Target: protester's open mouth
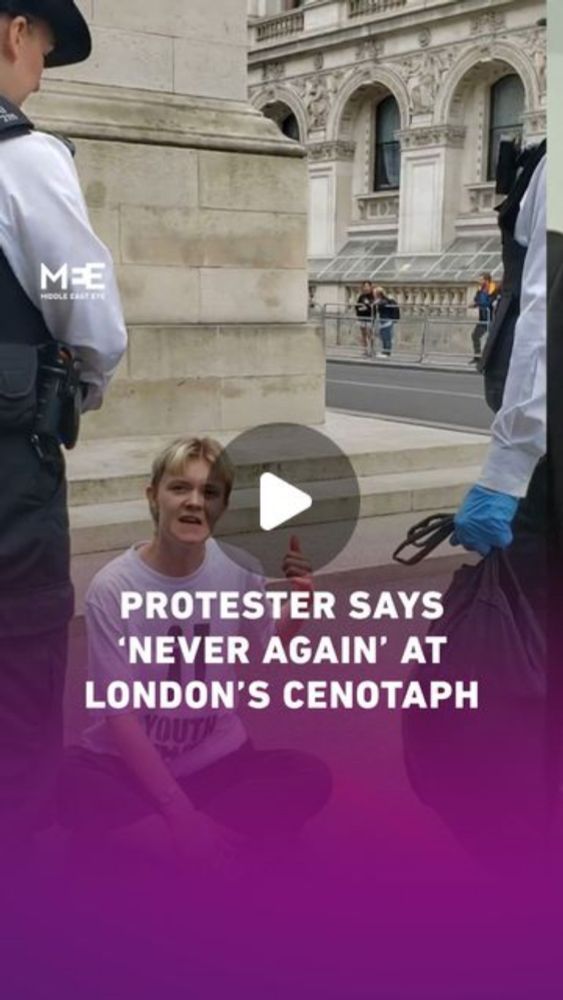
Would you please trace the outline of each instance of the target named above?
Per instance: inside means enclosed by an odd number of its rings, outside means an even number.
[[[181,523],[193,524],[202,525],[203,523],[203,519],[195,515],[184,515],[180,517]]]

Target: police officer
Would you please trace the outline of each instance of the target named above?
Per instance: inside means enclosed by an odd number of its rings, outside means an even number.
[[[71,354],[80,368],[80,398],[83,411],[100,407],[106,386],[126,347],[126,332],[110,254],[92,231],[69,145],[58,138],[38,131],[20,109],[27,97],[39,89],[43,68],[74,64],[89,57],[92,42],[87,24],[73,0],[0,0],[0,467],[3,479],[0,494],[0,837],[21,845],[28,833],[46,819],[62,740],[62,696],[66,663],[67,626],[73,612],[73,596],[69,572],[69,539],[64,461],[58,441],[65,436],[63,428],[38,426],[38,414],[55,358],[69,372]]]
[[[503,387],[501,407],[492,426],[492,442],[478,483],[472,487],[455,517],[455,538],[467,548],[487,555],[492,548],[506,549],[513,542],[515,516],[526,519],[525,531],[519,531],[526,545],[534,545],[534,537],[545,540],[546,518],[545,496],[546,408],[546,357],[547,335],[546,305],[547,291],[546,236],[546,158],[544,154],[537,163],[520,207],[514,230],[515,239],[525,251],[518,316],[514,331],[514,339],[506,383]],[[529,582],[536,567],[527,559],[522,576]],[[541,565],[539,566],[537,591],[540,595],[545,581]],[[522,498],[527,496],[526,503],[519,509]],[[535,552],[541,552],[541,543]]]
[[[516,324],[520,313],[523,271],[528,248],[519,238],[517,228],[521,206],[537,167],[546,154],[546,141],[537,146],[526,149],[517,156],[512,142],[502,143],[497,182],[497,192],[506,196],[497,209],[503,252],[503,286],[501,295],[482,356],[478,361],[485,378],[485,397],[490,408],[496,413],[501,408],[510,361]]]
[[[563,766],[563,673],[561,666],[563,607],[563,496],[563,394],[560,389],[563,384],[563,338],[561,334],[561,317],[563,310],[563,219],[557,216],[556,199],[547,236],[548,275],[548,452],[548,560],[549,582],[548,605],[548,687],[547,695],[548,720],[548,776],[549,804],[553,815],[561,811],[561,797]],[[560,853],[560,829],[554,824],[553,831]]]

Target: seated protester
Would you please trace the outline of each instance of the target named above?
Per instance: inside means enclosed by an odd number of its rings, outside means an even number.
[[[381,352],[378,353],[377,357],[382,358],[387,358],[391,356],[392,352],[394,332],[394,323],[400,319],[400,310],[397,301],[390,296],[388,296],[383,288],[380,287],[375,289],[375,294],[376,310],[379,323],[379,334],[381,341]]]
[[[95,843],[101,835],[130,825],[158,812],[169,828],[173,843],[181,855],[212,857],[226,846],[229,829],[254,842],[296,834],[326,803],[332,782],[327,767],[313,756],[287,750],[259,751],[251,744],[236,710],[188,707],[176,709],[106,711],[84,734],[81,746],[69,749],[61,778],[60,800],[62,824]],[[194,624],[192,618],[175,623],[147,616],[144,609],[122,618],[122,594],[129,591],[143,596],[155,591],[172,599],[176,592],[264,592],[263,578],[254,567],[246,569],[230,558],[210,535],[227,507],[235,475],[231,465],[217,441],[193,438],[176,441],[156,458],[147,495],[155,528],[153,541],[139,543],[98,572],[85,598],[90,672],[98,698],[113,681],[177,681],[183,686],[196,679],[224,681],[235,676],[233,666],[185,663],[177,650],[174,664],[131,664],[119,637],[174,636],[236,636],[252,627],[259,654],[276,630],[269,614],[257,622],[243,619],[221,620],[214,608],[204,624]],[[295,538],[283,564],[283,573],[295,589],[312,591],[311,566],[301,553]],[[287,642],[299,631],[299,624],[290,620],[286,607],[277,627],[282,641]]]
[[[360,323],[360,328],[361,340],[363,348],[363,356],[370,357],[373,353],[373,332],[375,313],[375,299],[372,282],[367,281],[363,283],[361,292],[357,299],[355,309],[356,315]]]

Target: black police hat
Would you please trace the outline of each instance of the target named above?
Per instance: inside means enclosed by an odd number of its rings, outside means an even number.
[[[57,67],[77,63],[87,59],[91,52],[92,45],[90,32],[85,19],[73,0],[0,0],[0,13],[6,13],[16,16],[20,15],[43,20],[51,27],[55,40],[55,47],[45,60],[46,67]]]

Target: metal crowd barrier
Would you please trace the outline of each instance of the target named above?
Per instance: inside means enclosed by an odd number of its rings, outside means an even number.
[[[423,364],[427,363],[462,364],[471,360],[474,354],[472,339],[472,334],[479,321],[476,317],[459,316],[407,315],[394,322],[392,355],[406,361]],[[356,316],[354,308],[344,310],[338,307],[323,306],[320,311],[328,356],[342,354],[342,349],[362,355],[361,327],[369,324],[376,353],[381,351],[382,344],[379,334],[379,324],[377,319],[370,322]],[[480,348],[484,347],[486,334],[482,335]]]

